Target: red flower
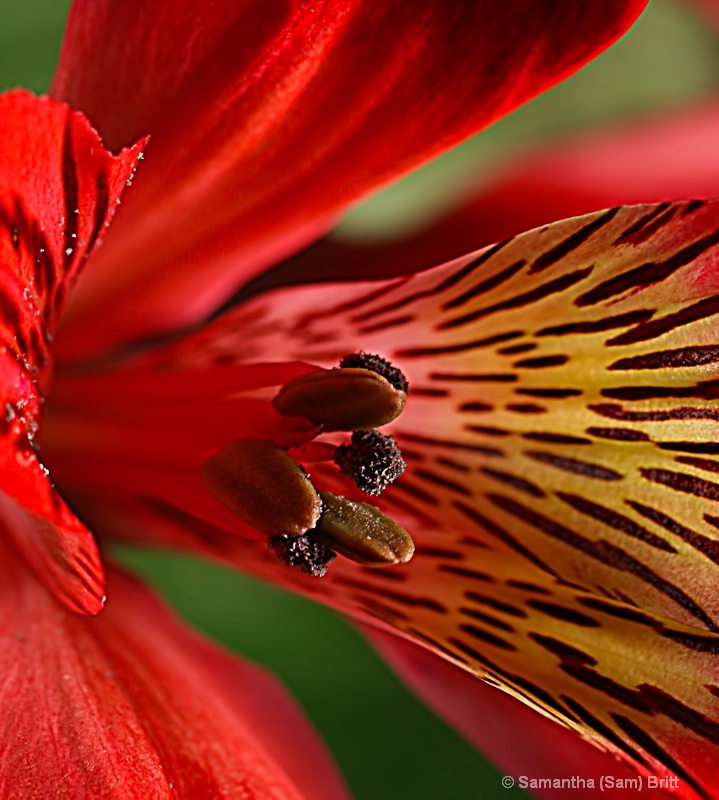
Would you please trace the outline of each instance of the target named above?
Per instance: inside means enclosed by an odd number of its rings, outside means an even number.
[[[0,499],[0,547],[4,572],[2,584],[2,695],[5,708],[2,759],[2,795],[6,797],[163,797],[312,796],[341,797],[345,794],[330,762],[305,721],[277,685],[260,670],[239,663],[187,631],[141,587],[115,569],[112,574],[108,607],[97,619],[84,616],[102,611],[105,591],[103,570],[92,535],[60,498],[36,452],[43,397],[50,382],[50,344],[57,317],[73,277],[101,237],[140,152],[139,146],[111,157],[83,117],[60,104],[18,92],[0,97],[0,118],[13,121],[0,138],[2,306],[3,478]]]
[[[179,4],[77,0],[52,93],[86,114],[118,157],[105,152],[84,117],[61,103],[14,92],[1,100],[0,172],[4,426],[2,519],[8,633],[21,635],[7,649],[6,706],[22,703],[3,766],[8,792],[42,797],[50,783],[67,795],[161,796],[172,786],[188,797],[341,793],[328,767],[291,710],[260,714],[258,677],[175,627],[138,586],[119,575],[111,582],[109,608],[96,619],[66,614],[100,612],[105,588],[93,535],[191,548],[292,586],[383,630],[401,633],[380,645],[433,702],[451,710],[461,727],[487,745],[471,709],[480,697],[504,723],[540,724],[466,676],[469,669],[591,741],[569,739],[572,757],[589,769],[679,781],[662,784],[684,797],[713,796],[717,722],[714,480],[714,338],[718,205],[694,203],[617,210],[555,224],[422,274],[381,284],[289,289],[235,301],[211,322],[204,321],[253,276],[324,231],[350,202],[444,149],[567,74],[619,36],[644,3],[591,3],[569,10],[554,3],[447,3]],[[411,384],[408,405],[392,430],[409,465],[405,476],[373,504],[410,530],[418,546],[412,564],[377,571],[352,561],[405,560],[409,546],[388,522],[352,530],[361,509],[352,504],[349,525],[325,522],[332,499],[317,500],[313,486],[356,501],[362,496],[327,457],[344,438],[327,430],[374,427],[386,421],[384,401],[400,404],[402,389],[368,373],[318,373],[357,350],[382,353],[406,370]],[[310,530],[322,513],[318,532],[298,536],[345,553],[320,582],[278,563],[295,557],[282,533]],[[105,229],[148,136],[147,159],[110,230]],[[71,282],[91,252],[93,256],[53,338]],[[558,740],[542,731],[534,741],[542,764]],[[361,423],[338,418],[368,399]],[[497,758],[517,755],[496,730]],[[253,687],[238,696],[232,670]],[[349,386],[345,400],[314,409]],[[292,466],[289,456],[306,465],[312,481]],[[38,721],[40,696],[48,713]]]

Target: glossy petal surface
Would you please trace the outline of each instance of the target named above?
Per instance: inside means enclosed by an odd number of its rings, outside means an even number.
[[[0,398],[0,462],[3,517],[14,517],[13,530],[23,529],[18,544],[28,560],[72,609],[96,613],[101,607],[104,592],[102,571],[93,537],[56,494],[46,470],[38,458],[34,441],[40,422],[43,397],[51,369],[49,349],[56,322],[70,288],[112,216],[125,184],[132,174],[140,151],[139,145],[114,157],[104,149],[84,117],[59,103],[18,91],[0,96],[0,119],[13,121],[0,132]],[[18,510],[9,498],[18,502],[27,513]]]
[[[5,707],[13,706],[14,713],[3,716],[2,795],[44,799],[50,786],[55,798],[76,798],[80,790],[89,796],[108,798],[256,798],[345,797],[344,790],[322,746],[315,739],[303,717],[272,678],[254,666],[241,663],[189,631],[138,583],[116,570],[111,574],[111,599],[105,612],[95,619],[68,614],[20,564],[4,542],[1,622],[5,643],[0,656],[3,677],[2,694]]]
[[[75,0],[52,93],[86,112],[113,147],[151,133],[146,169],[79,294],[64,345],[66,354],[78,355],[129,338],[161,332],[196,321],[262,268],[320,235],[349,203],[432,157],[571,73],[618,38],[644,8],[645,0],[616,0],[561,7],[552,2],[402,2],[389,4],[368,0],[327,0],[320,2],[221,3],[90,0]],[[94,341],[83,340],[84,324],[92,322]]]
[[[378,504],[415,534],[418,552],[407,567],[374,572],[340,560],[325,580],[312,582],[272,564],[269,556],[176,500],[159,508],[148,483],[141,498],[129,489],[103,500],[108,531],[126,531],[134,514],[143,516],[153,534],[176,544],[196,533],[195,547],[296,587],[365,620],[377,619],[472,669],[643,769],[678,775],[694,795],[711,794],[719,737],[716,697],[719,692],[717,577],[716,393],[719,350],[716,335],[719,204],[691,202],[617,209],[555,224],[412,278],[374,285],[293,289],[258,298],[198,333],[158,351],[154,358],[188,372],[247,358],[261,360],[273,354],[331,365],[347,352],[362,349],[391,358],[410,378],[410,399],[402,416],[390,427],[408,463],[407,473],[383,495]],[[352,490],[330,465],[308,464],[315,485],[345,494]]]

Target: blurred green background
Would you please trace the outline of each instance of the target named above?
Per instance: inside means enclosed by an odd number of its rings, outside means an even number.
[[[521,791],[501,789],[498,772],[406,692],[351,627],[324,609],[219,567],[176,555],[128,553],[126,559],[164,592],[185,618],[245,657],[267,665],[286,682],[329,743],[357,799],[383,800],[471,797],[512,799],[526,796]],[[336,235],[356,238],[385,237],[422,224],[458,201],[486,167],[525,150],[534,142],[609,119],[625,118],[715,91],[719,82],[719,50],[712,35],[685,3],[657,0],[625,40],[575,77],[425,169],[355,209],[341,225]],[[49,84],[70,0],[26,0],[22,4],[5,1],[0,7],[0,89],[23,85],[41,92]]]

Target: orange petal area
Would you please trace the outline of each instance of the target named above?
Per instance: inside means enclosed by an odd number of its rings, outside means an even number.
[[[700,12],[707,22],[714,25],[717,30],[719,30],[719,2],[716,0],[691,0],[691,4]]]
[[[2,738],[5,745],[0,760],[4,788],[14,796],[33,798],[53,797],[73,799],[80,789],[88,796],[122,800],[129,798],[288,798],[315,797],[327,800],[346,796],[343,787],[326,752],[302,716],[277,683],[260,669],[236,660],[185,628],[141,585],[116,569],[111,576],[111,599],[105,612],[95,619],[68,614],[3,546],[4,579],[1,583],[4,643],[1,653],[3,719]]]

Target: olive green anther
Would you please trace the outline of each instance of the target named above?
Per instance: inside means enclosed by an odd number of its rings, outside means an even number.
[[[380,427],[394,420],[402,411],[406,398],[406,393],[396,389],[383,377],[373,371],[357,368],[318,370],[299,377],[286,384],[272,401],[275,408],[281,415],[306,417],[329,431],[350,431]]]
[[[414,544],[408,533],[396,522],[383,514],[380,510],[369,504],[358,502],[326,492],[320,492],[324,506],[322,517],[312,534],[342,555],[358,563],[368,566],[377,567],[405,563],[410,560],[414,552]]]
[[[304,470],[284,451],[270,441],[259,439],[243,439],[234,442],[205,462],[201,468],[201,477],[208,490],[230,511],[260,532],[272,536],[300,536],[317,524],[322,510],[322,502]]]

